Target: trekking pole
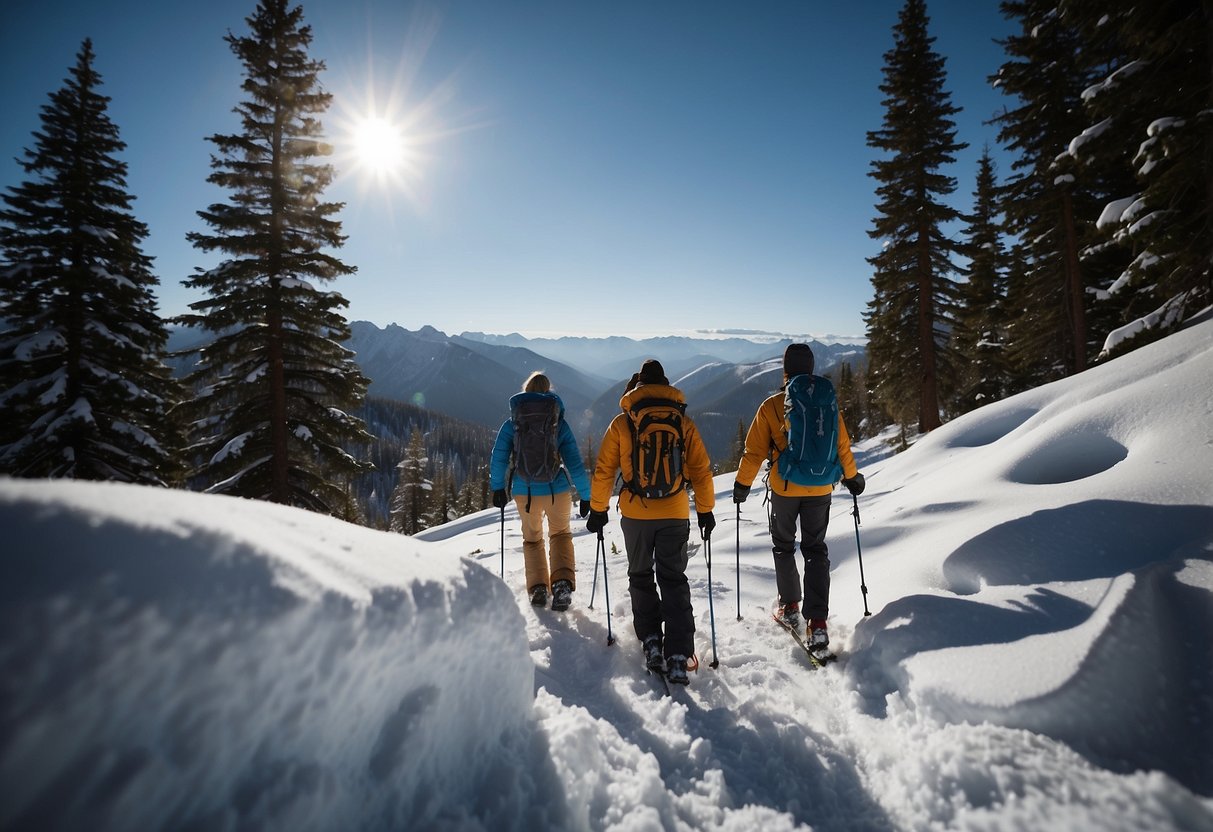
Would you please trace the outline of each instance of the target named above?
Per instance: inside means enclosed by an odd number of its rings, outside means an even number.
[[[500,515],[501,519],[500,523],[501,533],[501,578],[504,579],[504,543],[505,521],[505,508],[503,505],[500,510]]]
[[[741,512],[740,503],[736,503],[736,519],[737,523],[736,536],[736,567],[737,593],[737,620],[742,621],[741,606],[740,579],[740,532]]]
[[[712,647],[713,659],[709,666],[715,670],[719,664],[717,657],[713,602],[711,559],[711,555],[710,532],[705,532],[703,535],[705,554],[707,562],[708,582],[708,592]]]
[[[596,547],[596,555],[591,597],[589,604],[590,609],[594,609],[594,601],[596,594],[596,588],[598,572],[599,556],[599,549]]]
[[[606,553],[604,537],[601,529],[598,533],[598,546],[602,557],[604,584],[604,592],[607,609],[607,623],[608,629],[607,646],[613,645],[615,641],[612,633],[611,624],[611,610],[609,596],[609,583],[607,573]]]
[[[871,614],[868,608],[867,597],[868,589],[864,577],[859,533],[860,517],[857,499],[857,495],[853,495],[853,514],[855,526],[856,541],[861,581],[861,592],[863,597],[864,607],[864,616],[868,618]]]

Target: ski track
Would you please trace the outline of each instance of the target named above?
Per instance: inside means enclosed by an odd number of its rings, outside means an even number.
[[[532,607],[522,590],[521,537],[506,519],[506,579],[527,622],[527,633],[536,667],[535,688],[556,697],[564,707],[584,709],[591,718],[611,724],[625,743],[656,761],[666,790],[691,798],[660,817],[662,826],[704,826],[703,801],[711,799],[722,804],[707,822],[724,822],[732,812],[743,811],[744,817],[765,817],[764,828],[812,828],[816,830],[877,830],[891,828],[891,819],[874,800],[855,761],[852,716],[838,706],[850,698],[842,670],[845,657],[829,669],[815,670],[791,637],[769,620],[769,599],[743,598],[741,622],[737,620],[735,553],[731,545],[726,570],[720,541],[714,543],[713,595],[719,667],[713,671],[706,566],[700,541],[693,541],[688,571],[696,617],[699,666],[686,689],[671,685],[672,697],[665,697],[658,682],[644,673],[641,648],[632,628],[622,541],[613,539],[611,526],[605,532],[615,645],[607,646],[607,623],[601,566],[596,593],[593,589],[592,537],[577,534],[578,586],[572,609],[562,613]],[[743,552],[743,583],[766,577],[773,587],[773,571],[754,562],[768,553]],[[840,625],[831,635],[843,646],[850,630]],[[606,820],[590,816],[591,828],[607,828]],[[735,524],[731,516],[717,527],[718,532]]]

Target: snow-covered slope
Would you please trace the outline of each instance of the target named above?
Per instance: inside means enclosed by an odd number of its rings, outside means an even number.
[[[457,819],[487,805],[524,815],[532,811],[533,795],[498,790],[502,770],[531,752],[533,686],[521,619],[504,584],[484,570],[457,557],[436,557],[402,537],[370,531],[306,512],[257,502],[119,485],[0,481],[4,556],[0,560],[0,666],[4,680],[0,702],[0,827],[33,829],[276,828],[403,828],[441,813]]]
[[[605,530],[606,586],[593,541],[576,521],[579,587],[568,613],[532,609],[525,601],[517,515],[484,511],[410,539],[373,532],[307,513],[246,501],[111,485],[0,480],[0,827],[120,829],[161,827],[595,829],[1213,829],[1213,321],[1209,321],[1081,375],[984,408],[941,428],[898,457],[860,447],[867,482],[857,539],[849,496],[837,494],[828,540],[834,562],[831,631],[842,660],[825,671],[811,671],[791,640],[768,619],[775,584],[760,488],[738,512],[730,502],[732,475],[717,477],[718,516],[710,569],[704,545],[696,541],[690,568],[702,665],[689,687],[666,699],[643,673],[630,619],[618,515]]]

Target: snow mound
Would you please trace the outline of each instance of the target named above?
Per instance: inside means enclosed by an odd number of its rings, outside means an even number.
[[[406,538],[364,530],[298,510],[247,501],[117,485],[0,482],[0,524],[6,531],[6,555],[0,562],[0,676],[5,680],[0,697],[0,781],[5,795],[0,826],[26,828],[408,828],[441,822],[459,825],[493,803],[524,802],[504,815],[527,819],[535,780],[502,786],[530,747],[533,731],[533,677],[523,624],[502,582],[483,569],[457,557],[424,561]]]

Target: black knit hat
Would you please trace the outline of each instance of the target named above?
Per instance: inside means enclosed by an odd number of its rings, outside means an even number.
[[[659,384],[668,385],[669,383],[662,366],[656,359],[649,359],[644,362],[638,375],[638,381],[643,384]]]
[[[792,343],[785,350],[783,361],[784,372],[789,378],[796,375],[807,374],[812,374],[814,370],[814,357],[809,345],[801,343]]]

